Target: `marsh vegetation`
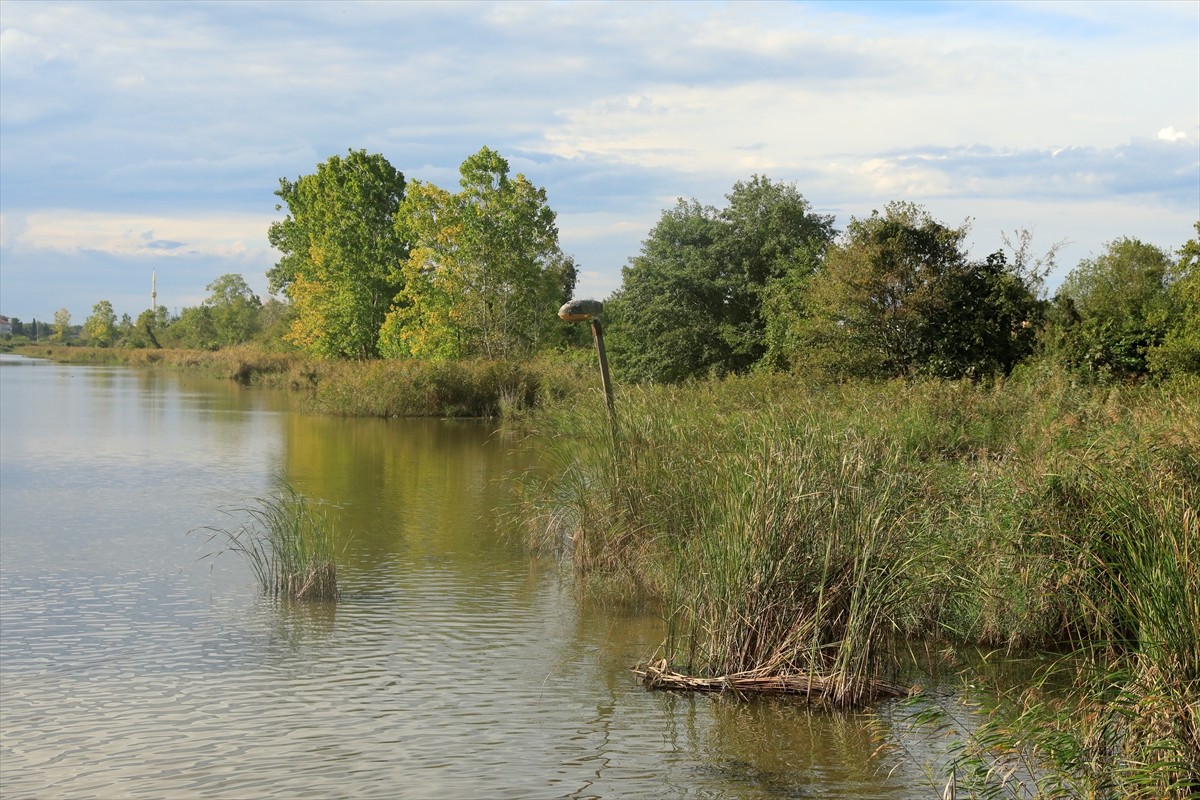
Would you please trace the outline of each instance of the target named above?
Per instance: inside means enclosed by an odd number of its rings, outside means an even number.
[[[1032,365],[987,383],[930,381],[805,385],[792,376],[761,374],[682,386],[626,388],[619,399],[621,438],[613,439],[599,402],[557,408],[539,417],[539,434],[554,458],[522,490],[533,546],[565,554],[592,583],[613,594],[655,599],[667,622],[667,637],[650,666],[701,679],[770,675],[821,682],[813,697],[838,706],[860,705],[894,684],[910,643],[927,640],[980,645],[1012,654],[1040,650],[1072,653],[1070,677],[1048,671],[978,733],[958,766],[1031,758],[1046,778],[1043,796],[1071,796],[1186,796],[1200,776],[1200,564],[1197,495],[1200,490],[1200,406],[1195,381],[1163,386],[1084,385],[1052,367]],[[1002,770],[981,769],[979,790],[1005,791]],[[1037,689],[1066,684],[1065,695]]]
[[[236,523],[229,528],[205,528],[207,542],[217,547],[206,555],[215,558],[225,553],[231,553],[241,558],[251,570],[263,592],[273,597],[306,601],[324,601],[337,599],[338,593],[336,554],[337,542],[331,521],[323,506],[299,493],[285,483],[276,494],[251,500],[246,505],[226,512]]]

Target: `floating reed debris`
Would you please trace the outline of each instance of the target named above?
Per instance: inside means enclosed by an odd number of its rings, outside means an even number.
[[[285,483],[277,496],[255,499],[248,506],[225,512],[245,520],[235,529],[204,528],[211,532],[209,541],[215,538],[223,541],[221,548],[210,555],[214,558],[224,552],[234,552],[244,559],[253,572],[264,592],[273,596],[306,601],[334,600],[338,595],[333,528],[324,508],[318,507]]]
[[[673,670],[665,659],[637,666],[633,671],[647,688],[654,690],[708,692],[730,692],[740,695],[785,695],[802,696],[811,701],[824,701],[832,697],[839,685],[836,679],[819,675],[770,673],[764,670],[754,670],[713,677],[703,677],[686,675]],[[871,681],[866,693],[873,699],[905,696],[910,693],[900,686],[882,681]]]

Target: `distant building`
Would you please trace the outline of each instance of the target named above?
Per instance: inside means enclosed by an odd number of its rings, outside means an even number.
[[[12,334],[12,325],[10,319],[5,316],[0,316],[0,336]]]

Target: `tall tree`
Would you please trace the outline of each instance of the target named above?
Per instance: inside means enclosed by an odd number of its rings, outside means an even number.
[[[391,302],[399,288],[397,267],[407,256],[407,243],[396,227],[396,214],[405,192],[405,178],[381,155],[369,155],[363,150],[350,150],[345,157],[333,156],[318,166],[316,173],[293,180],[281,179],[277,195],[287,207],[288,215],[270,226],[269,241],[283,256],[268,273],[272,293],[282,289],[295,307],[296,315],[289,337],[293,342],[319,356],[364,358],[376,355],[379,331]]]
[[[1196,222],[1195,227],[1197,236],[1184,244],[1178,251],[1179,258],[1169,278],[1168,299],[1171,314],[1167,330],[1160,344],[1152,346],[1148,352],[1147,359],[1151,372],[1160,375],[1185,374],[1200,375],[1200,222]]]
[[[510,178],[508,161],[486,146],[463,162],[460,168],[460,191],[453,194],[432,184],[414,181],[402,206],[397,224],[398,236],[412,242],[411,254],[396,270],[392,281],[403,286],[380,334],[380,351],[392,357],[449,358],[476,355],[497,358],[526,354],[552,341],[560,328],[553,312],[572,295],[576,273],[574,262],[560,251],[556,216],[547,203],[545,191],[535,186],[522,174]]]
[[[217,328],[214,322],[212,310],[208,305],[202,305],[185,308],[171,324],[169,328],[169,346],[206,350],[215,350],[220,348]]]
[[[66,341],[70,331],[71,321],[71,317],[69,311],[65,308],[59,308],[54,315],[53,331],[50,336],[51,341],[62,343]]]
[[[642,246],[641,251],[623,270],[622,288],[608,302],[609,342],[615,371],[626,380],[673,382],[708,373],[729,358],[729,346],[718,330],[724,307],[725,295],[720,267],[714,255],[721,222],[715,208],[680,198],[675,207],[664,211]]]
[[[259,330],[260,322],[259,317],[262,306],[260,299],[251,289],[240,274],[224,274],[205,287],[210,293],[203,304],[211,311],[217,346],[228,346],[243,343],[252,339]]]
[[[683,199],[663,215],[642,246],[642,251],[623,271],[623,287],[612,301],[614,361],[622,375],[637,380],[676,381],[703,374],[743,372],[761,361],[773,344],[778,351],[780,337],[770,335],[789,300],[816,266],[833,235],[833,217],[815,213],[793,184],[777,183],[758,175],[735,183],[722,210]],[[772,362],[786,358],[779,352]]]
[[[1126,378],[1147,374],[1147,353],[1163,340],[1171,321],[1171,301],[1167,289],[1173,265],[1170,256],[1160,248],[1134,239],[1122,238],[1108,243],[1100,257],[1083,260],[1067,277],[1059,290],[1058,305],[1070,308],[1072,321],[1062,337],[1063,354],[1068,362],[1107,376]]]
[[[1030,348],[1040,306],[1029,279],[999,251],[980,263],[970,262],[962,245],[969,230],[966,223],[953,229],[934,219],[923,207],[911,203],[895,202],[865,219],[853,218],[841,240],[831,250],[810,284],[806,316],[800,337],[806,365],[835,375],[886,377],[924,373],[950,377],[1008,371]]]
[[[84,338],[94,345],[102,347],[109,347],[115,342],[117,331],[117,318],[110,301],[106,300],[101,300],[93,306],[93,313],[85,320],[82,331]]]

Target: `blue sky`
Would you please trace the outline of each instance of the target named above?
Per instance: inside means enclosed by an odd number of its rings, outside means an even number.
[[[174,311],[203,301],[208,283],[224,273],[239,273],[265,297],[267,271],[277,258],[266,240],[280,178],[308,174],[328,156],[360,148],[383,155],[406,176],[454,188],[460,162],[486,144],[545,191],[558,216],[561,245],[582,268],[579,296],[605,297],[620,285],[620,272],[665,209],[681,196],[720,206],[734,183],[757,173],[795,184],[818,211],[836,215],[839,227],[893,200],[917,201],[950,225],[972,219],[971,253],[979,258],[1002,246],[1002,233],[1028,228],[1040,250],[1065,241],[1051,285],[1110,240],[1127,235],[1173,250],[1191,237],[1200,212],[1200,2],[692,2],[680,3],[504,2],[3,2],[0,15],[0,314],[48,320],[63,306],[81,323],[99,299],[134,317],[150,305],[150,275],[156,273],[159,303]]]

